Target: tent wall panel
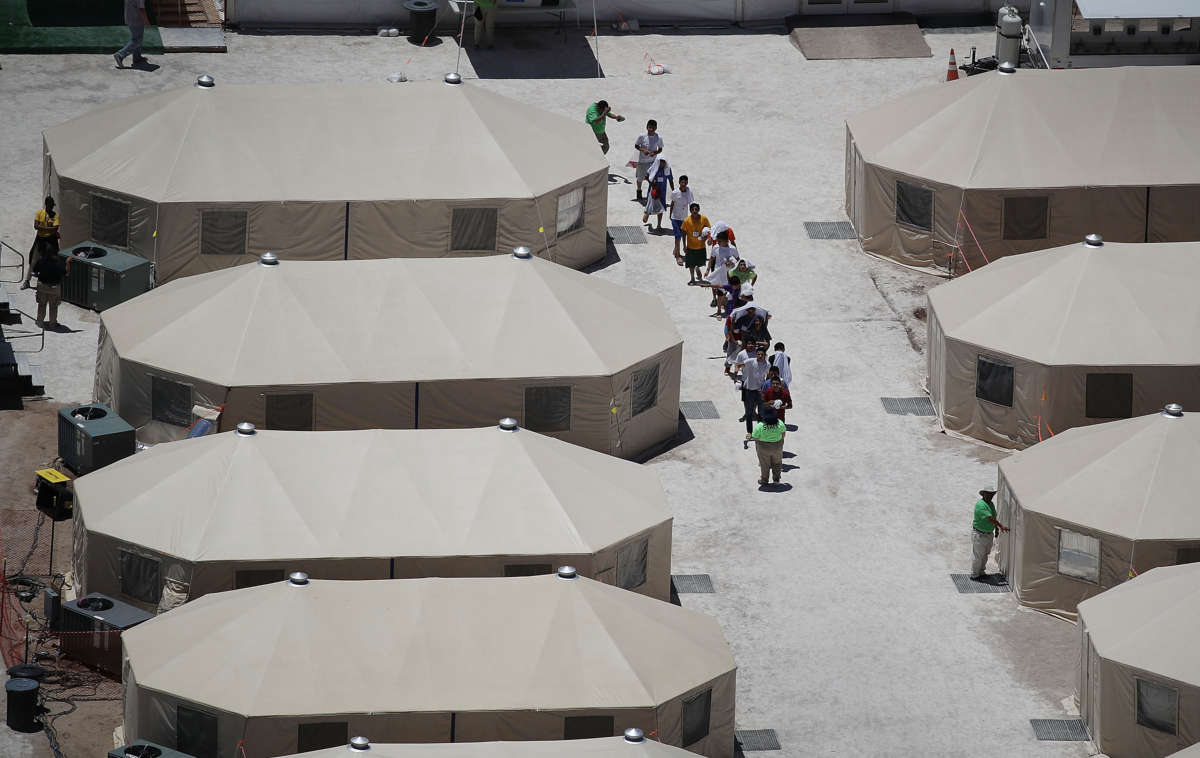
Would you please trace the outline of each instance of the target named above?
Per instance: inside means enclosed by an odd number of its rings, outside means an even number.
[[[658,710],[657,716],[659,733],[658,738],[662,743],[684,747],[688,750],[712,758],[733,758],[736,699],[736,672],[731,672],[684,693],[661,706]],[[708,735],[695,743],[683,746],[683,702],[693,696],[711,689],[711,694]]]
[[[1200,240],[1200,215],[1196,211],[1200,206],[1200,186],[1164,186],[1149,188],[1149,204],[1146,242],[1170,242]]]
[[[220,431],[233,430],[239,422],[248,421],[261,428],[269,428],[266,417],[266,399],[269,394],[313,394],[313,431],[377,428],[404,429],[413,428],[416,403],[416,384],[404,382],[385,383],[354,382],[338,384],[310,385],[280,385],[268,387],[238,387],[230,390],[227,406],[221,417]]]
[[[153,386],[155,377],[191,387],[191,404],[215,408],[226,402],[226,388],[152,368],[119,358],[110,339],[104,338],[98,355],[96,397],[114,410],[125,420],[137,429],[139,440],[153,443],[182,438],[186,432],[186,425],[168,423],[153,417]]]
[[[564,565],[574,565],[582,577],[594,578],[594,564],[592,554],[554,555],[455,556],[448,557],[397,556],[394,560],[394,578],[401,579],[431,577],[504,577],[506,566],[516,564],[548,564],[552,571]]]
[[[633,458],[662,442],[673,438],[677,432],[679,423],[679,403],[682,356],[683,346],[679,345],[635,365],[613,377],[611,399],[618,412],[610,415],[610,423],[615,421],[613,434],[621,443],[612,453],[625,458]],[[633,403],[632,388],[634,372],[658,365],[658,397],[654,406],[633,417]]]
[[[940,412],[941,423],[947,432],[969,436],[1005,447],[1023,446],[1037,441],[1037,418],[1044,413],[1041,394],[1043,367],[1008,355],[947,339],[944,347],[945,367],[943,382],[944,390]],[[1013,406],[1008,407],[976,397],[976,383],[978,360],[980,355],[1013,365]],[[940,381],[931,377],[931,384]]]
[[[497,711],[491,712],[461,712],[456,714],[454,736],[454,742],[513,741],[542,740],[561,740],[565,738],[564,728],[566,718],[596,716],[613,718],[613,734],[604,736],[617,736],[632,725],[641,728],[648,734],[655,730],[655,713],[653,709],[615,709],[548,710]]]
[[[895,172],[867,163],[863,172],[861,186],[856,188],[856,193],[861,199],[861,208],[855,208],[862,220],[856,229],[864,251],[885,257],[907,266],[917,268],[945,267],[947,256],[953,248],[957,226],[957,217],[962,192],[956,188]],[[933,191],[932,225],[930,229],[921,229],[914,226],[897,223],[897,207],[896,196],[897,180]]]
[[[81,183],[67,178],[59,177],[58,185],[57,207],[61,216],[60,245],[65,248],[93,239],[91,220],[93,193],[128,204],[128,235],[124,245],[112,240],[96,240],[107,246],[121,249],[154,261],[155,241],[154,233],[157,223],[157,209],[155,205],[140,198]]]
[[[1101,751],[1112,758],[1164,758],[1200,741],[1200,688],[1171,680],[1156,674],[1125,666],[1105,658],[1100,654],[1099,661],[1101,698],[1100,729],[1091,735]],[[1171,734],[1137,724],[1137,683],[1140,679],[1175,689],[1178,697],[1177,734]]]
[[[371,735],[371,741],[413,743],[450,742],[451,716],[447,713],[379,713],[375,714],[338,714],[297,717],[253,717],[245,720],[245,754],[267,758],[298,753],[297,734],[300,724],[328,722],[346,722],[349,735]],[[217,758],[226,758],[222,744],[222,754]]]

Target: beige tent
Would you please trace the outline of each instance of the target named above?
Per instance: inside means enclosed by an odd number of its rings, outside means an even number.
[[[219,81],[216,86],[175,89],[116,102],[44,131],[44,182],[59,201],[64,245],[91,240],[154,260],[158,282],[244,263],[266,250],[293,260],[334,260],[388,257],[432,257],[492,254],[526,244],[540,256],[578,269],[605,256],[608,165],[584,121],[565,118],[470,85],[417,82],[386,84],[231,85]]]
[[[295,570],[329,579],[376,579],[439,576],[507,576],[549,573],[563,564],[575,565],[582,575],[665,600],[670,596],[671,518],[660,481],[651,469],[525,430],[486,429],[322,432],[240,431],[164,444],[78,479],[75,483],[75,585],[81,594],[100,592],[150,609],[214,592],[278,581]]]
[[[296,586],[290,581],[205,596],[123,633],[125,738],[150,740],[190,754],[234,758],[241,743],[249,757],[264,758],[345,744],[360,733],[382,742],[475,742],[501,740],[552,740],[614,736],[633,726],[662,741],[713,758],[732,758],[735,698],[735,665],[715,618],[590,580],[549,575],[519,578],[424,579],[343,582],[314,580]]]
[[[1004,256],[1066,244],[1093,232],[1113,241],[1156,242],[1200,240],[1200,132],[1196,98],[1182,95],[1200,90],[1200,68],[1153,66],[1062,71],[1022,69],[1012,74],[994,72],[916,90],[847,120],[846,171],[846,209],[864,250],[909,266],[946,272],[950,253],[954,252],[954,275]],[[960,210],[971,228],[959,227]]]
[[[1200,637],[1200,565],[1156,568],[1127,583],[1079,604],[1081,642],[1080,712],[1099,751],[1112,758],[1161,758],[1200,741],[1200,657],[1197,653],[1197,641]]]
[[[303,754],[303,758],[341,758],[360,754],[365,758],[454,758],[686,758],[691,754],[680,749],[662,744],[651,737],[635,735],[628,737],[613,737],[565,741],[453,743],[431,745],[359,743],[355,746],[340,746]]]
[[[682,340],[660,299],[538,259],[495,256],[473,259],[258,263],[181,279],[103,312],[95,394],[139,430],[139,438],[150,442],[179,438],[193,421],[193,407],[223,408],[220,430],[248,420],[261,428],[303,430],[480,427],[510,415],[525,427],[621,457],[632,457],[676,435]]]
[[[1132,572],[1143,572],[1157,566],[1200,561],[1200,509],[1195,506],[1195,493],[1200,490],[1200,415],[1186,414],[1173,406],[1163,413],[1069,430],[999,463],[998,518],[1012,529],[1000,536],[1000,564],[1021,604],[1073,619],[1079,602],[1125,581]]]
[[[945,431],[1006,447],[1024,447],[1075,426],[1151,413],[1171,401],[1200,408],[1200,300],[1193,295],[1200,282],[1200,243],[1143,245],[1106,243],[1099,247],[1079,243],[1006,259],[928,292],[928,383],[933,404]]]

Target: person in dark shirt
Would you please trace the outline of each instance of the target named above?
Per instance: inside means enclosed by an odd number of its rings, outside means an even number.
[[[36,291],[37,313],[36,321],[39,326],[55,329],[58,325],[57,318],[58,307],[61,301],[61,284],[70,267],[70,257],[65,261],[57,254],[41,256],[33,266],[32,273],[39,280]],[[49,320],[44,321],[48,309]]]

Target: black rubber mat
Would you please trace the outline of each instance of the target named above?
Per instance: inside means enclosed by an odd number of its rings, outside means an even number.
[[[970,578],[969,574],[961,573],[949,574],[954,585],[960,594],[985,594],[1011,592],[1011,588],[1006,579],[1000,575],[988,575],[984,581],[977,581]]]
[[[1084,724],[1081,719],[1030,719],[1031,726],[1037,739],[1041,741],[1086,741],[1090,739]]]
[[[847,221],[821,221],[817,222],[804,222],[806,233],[809,239],[856,239],[857,235],[851,223]]]
[[[696,574],[694,575],[672,575],[671,580],[676,592],[680,594],[709,594],[715,592],[710,575],[706,574]]]
[[[917,397],[881,397],[880,401],[886,413],[894,415],[934,416],[935,412],[929,397],[925,396]]]
[[[686,419],[716,419],[720,418],[719,414],[715,405],[712,401],[680,401],[680,410]]]
[[[643,228],[639,226],[609,226],[607,229],[608,235],[612,240],[614,244],[646,244],[647,240]]]
[[[766,751],[782,749],[774,729],[758,729],[756,730],[735,730],[735,740],[744,751]]]

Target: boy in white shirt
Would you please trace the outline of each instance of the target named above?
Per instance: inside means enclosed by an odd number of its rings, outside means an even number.
[[[683,220],[687,218],[690,205],[696,202],[694,194],[690,189],[688,177],[684,175],[678,178],[678,189],[671,193],[670,216],[674,234],[674,256],[679,264],[682,265],[682,259],[680,253],[680,245],[684,235],[681,227]]]

